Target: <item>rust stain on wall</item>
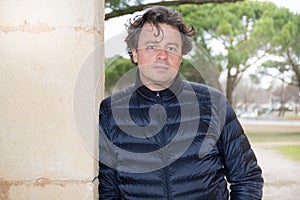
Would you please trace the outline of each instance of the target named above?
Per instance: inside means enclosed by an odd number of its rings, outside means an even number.
[[[1,179],[0,180],[0,200],[8,200],[9,196],[9,191],[11,187],[15,186],[19,186],[23,185],[27,186],[44,187],[48,185],[57,185],[62,187],[66,187],[68,185],[85,185],[91,183],[93,183],[93,180],[88,179],[80,180],[51,180],[47,178],[42,177],[32,181],[28,180],[12,181],[8,181]]]
[[[74,27],[74,30],[77,32],[81,32],[93,34],[95,33],[99,35],[101,35],[101,30],[99,30],[95,27],[87,27],[81,26],[78,26]]]
[[[41,33],[45,33],[50,32],[55,30],[55,27],[52,27],[45,23],[31,24],[29,23],[25,20],[23,24],[16,26],[12,26],[7,25],[7,26],[0,25],[0,32],[8,33],[11,32],[25,32],[37,34]]]
[[[36,34],[45,33],[51,32],[57,29],[57,28],[49,25],[45,23],[42,23],[32,24],[24,20],[24,23],[19,25],[13,26],[15,25],[0,25],[0,32],[8,33],[13,32],[24,32]],[[57,27],[59,28],[66,29],[72,29],[76,32],[81,32],[85,33],[101,35],[102,31],[103,30],[99,30],[99,28],[92,26],[94,27],[82,26],[76,26],[72,27]]]
[[[38,186],[43,187],[46,185],[52,184],[51,183],[51,181],[49,179],[45,178],[40,178],[36,180],[33,184],[34,186]]]
[[[11,186],[8,182],[1,180],[0,181],[0,199],[3,200],[8,200],[9,190]]]

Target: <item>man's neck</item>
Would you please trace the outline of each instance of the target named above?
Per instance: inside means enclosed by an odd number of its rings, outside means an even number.
[[[174,81],[173,79],[171,82],[165,83],[160,83],[148,82],[150,81],[146,82],[142,80],[141,81],[143,84],[144,85],[149,89],[152,91],[161,91],[167,88],[169,88]]]

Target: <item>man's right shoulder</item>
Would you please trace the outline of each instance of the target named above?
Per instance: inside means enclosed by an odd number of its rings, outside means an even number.
[[[130,98],[133,93],[135,89],[134,88],[134,84],[130,85],[125,88],[115,92],[114,91],[112,95],[108,96],[101,101],[100,108],[109,109],[111,107],[112,103],[119,103],[117,102],[122,101],[127,98]]]

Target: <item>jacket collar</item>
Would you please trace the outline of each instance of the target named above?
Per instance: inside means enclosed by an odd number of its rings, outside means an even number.
[[[164,101],[165,101],[169,100],[177,96],[178,94],[182,89],[183,87],[183,81],[179,73],[176,76],[174,81],[170,86],[170,87],[160,91],[152,91],[141,82],[139,74],[139,70],[137,70],[136,79],[134,87],[138,94],[149,100],[155,101],[159,98]]]

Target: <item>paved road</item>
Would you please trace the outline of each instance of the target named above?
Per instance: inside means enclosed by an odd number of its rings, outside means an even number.
[[[252,147],[256,154],[258,161],[259,165],[262,167],[264,180],[265,180],[264,193],[263,200],[296,200],[300,199],[300,163],[289,159],[279,154],[274,150],[270,148],[272,145],[276,145],[276,143],[252,143]],[[297,144],[300,144],[298,141]]]

